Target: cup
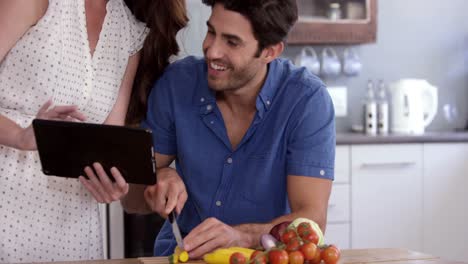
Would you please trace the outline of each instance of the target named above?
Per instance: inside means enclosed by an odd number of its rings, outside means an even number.
[[[344,50],[343,57],[343,73],[348,76],[355,76],[357,75],[361,72],[362,68],[362,64],[354,48],[347,48]]]
[[[301,51],[301,53],[297,56],[295,60],[295,64],[298,66],[307,68],[312,74],[317,75],[319,74],[320,70],[320,62],[318,57],[315,51],[312,47],[304,47]]]
[[[322,50],[322,54],[321,71],[321,75],[325,77],[335,77],[339,75],[341,71],[341,64],[337,54],[334,49],[330,47],[327,47]]]

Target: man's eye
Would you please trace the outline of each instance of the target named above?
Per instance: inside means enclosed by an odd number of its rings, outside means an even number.
[[[227,42],[229,46],[235,47],[239,45],[238,44],[236,41],[229,41]]]

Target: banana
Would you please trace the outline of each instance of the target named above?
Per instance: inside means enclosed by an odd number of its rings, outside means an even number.
[[[203,258],[204,261],[209,264],[229,264],[230,262],[230,258],[233,253],[238,252],[244,255],[247,260],[249,260],[251,255],[255,250],[247,248],[237,247],[231,247],[229,248],[220,248],[212,252],[205,254]]]
[[[189,258],[188,252],[183,250],[177,246],[176,247],[174,251],[174,254],[170,255],[168,259],[170,264],[178,264],[179,261],[183,263],[187,262]]]

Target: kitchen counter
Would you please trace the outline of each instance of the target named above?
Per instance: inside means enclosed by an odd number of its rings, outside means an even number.
[[[415,143],[437,143],[464,142],[468,142],[468,131],[461,131],[459,132],[429,132],[422,135],[389,134],[384,136],[380,135],[375,136],[371,136],[360,133],[337,133],[336,142],[337,145],[354,144],[392,144]]]
[[[401,249],[394,249],[389,248],[385,249],[360,249],[342,250],[342,254],[340,263],[355,264],[359,263],[398,264],[408,263],[421,264],[459,264],[462,262],[454,262],[446,261],[436,257],[418,252]],[[51,262],[48,264],[169,264],[167,257],[154,257],[148,258],[129,259],[109,260],[81,261],[57,262]],[[186,264],[203,264],[203,261],[190,261]]]

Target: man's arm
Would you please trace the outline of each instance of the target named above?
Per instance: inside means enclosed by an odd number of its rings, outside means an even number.
[[[233,227],[240,231],[244,232],[251,237],[246,239],[251,241],[245,245],[252,247],[257,247],[260,243],[260,237],[261,235],[269,232],[273,226],[285,221],[292,221],[297,218],[304,217],[315,221],[320,227],[323,232],[325,232],[326,226],[327,213],[328,203],[331,191],[332,181],[330,180],[312,177],[289,175],[287,179],[287,187],[289,203],[291,208],[291,213],[277,218],[269,223],[263,224],[244,224]]]
[[[130,184],[129,190],[126,196],[121,199],[121,203],[126,212],[130,213],[134,213],[145,214],[153,213],[151,206],[147,202],[144,195],[145,189],[150,187],[150,186],[135,184]],[[169,166],[176,157],[172,155],[166,155],[155,153],[155,158],[157,167],[157,171],[155,177],[157,177],[159,171],[165,168],[168,168]]]
[[[312,177],[289,175],[287,179],[287,185],[288,197],[291,209],[291,214],[286,215],[279,217],[268,223],[253,223],[243,224],[231,227],[214,218],[210,218],[206,220],[201,224],[193,229],[184,239],[184,244],[185,248],[189,253],[191,258],[198,258],[211,251],[219,247],[239,246],[253,248],[260,246],[260,236],[269,232],[273,226],[284,221],[292,221],[297,218],[304,217],[315,221],[323,231],[325,230],[328,202],[331,191],[332,181],[327,179],[323,179]]]

